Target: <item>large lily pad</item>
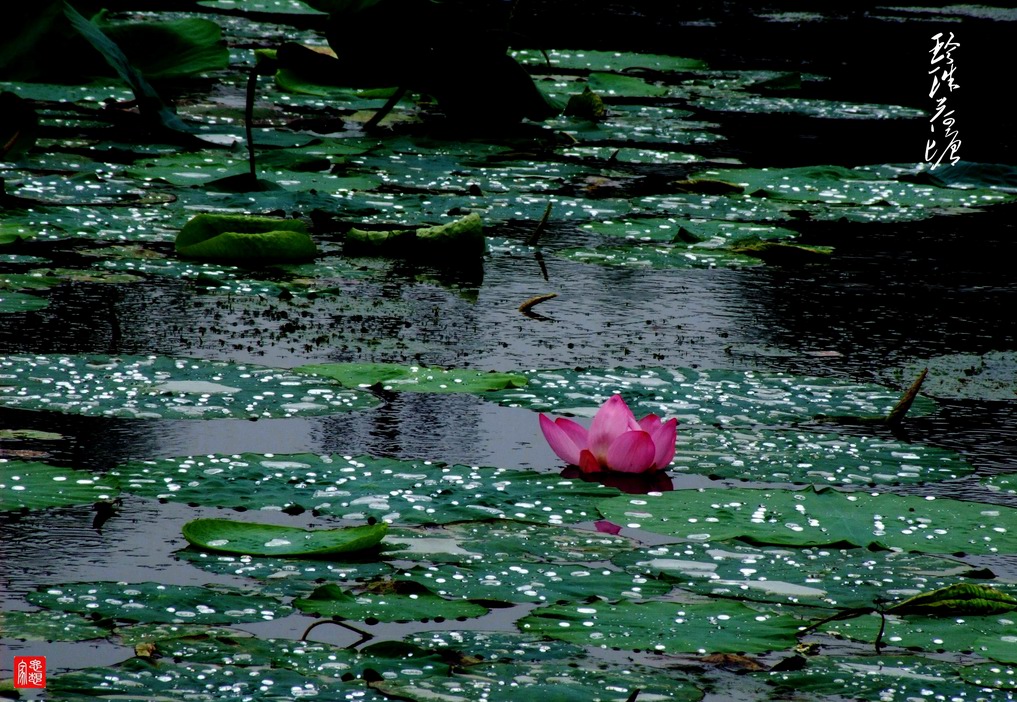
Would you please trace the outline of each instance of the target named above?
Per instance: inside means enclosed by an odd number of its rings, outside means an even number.
[[[319,587],[306,598],[294,600],[293,605],[302,611],[324,616],[363,621],[370,619],[389,622],[440,619],[461,619],[477,617],[487,613],[488,608],[470,601],[445,599],[415,582],[403,580],[380,580],[354,591],[348,591],[331,584]]]
[[[787,648],[793,645],[800,623],[792,617],[759,611],[734,601],[715,601],[692,604],[652,601],[640,603],[624,601],[615,604],[600,602],[548,606],[538,609],[517,623],[524,633],[540,634],[576,644],[609,648],[635,649],[671,653],[757,653]]]
[[[380,519],[388,522],[412,524],[441,523],[482,518],[523,520],[547,524],[574,523],[594,518],[596,501],[619,492],[600,485],[531,472],[368,457],[240,454],[173,458],[129,463],[111,472],[127,491],[150,497],[212,506],[296,511],[300,508],[352,520]]]
[[[900,616],[886,615],[883,619],[876,613],[849,619],[829,622],[820,626],[820,631],[867,643],[875,643],[882,626],[883,634],[882,642],[887,645],[932,653],[951,651],[970,651],[994,660],[1007,663],[1017,663],[1017,650],[1013,645],[1017,624],[1017,617],[1011,612],[1002,615],[937,617],[914,615]]]
[[[597,506],[606,518],[616,523],[700,542],[739,539],[762,544],[808,547],[847,544],[858,547],[885,547],[933,553],[1017,553],[1017,509],[951,499],[875,493],[846,493],[831,489],[807,489],[798,491],[738,489],[680,490],[666,493],[612,498]]]
[[[302,557],[334,557],[343,554],[351,554],[375,547],[380,543],[387,530],[387,524],[383,523],[367,526],[312,530],[278,525],[236,521],[224,519],[198,519],[187,523],[182,527],[183,536],[191,545],[202,549],[248,555]]]
[[[117,356],[87,355],[73,356],[36,355],[0,357],[0,406],[23,409],[56,411],[72,414],[142,418],[210,419],[217,418],[266,418],[330,414],[375,406],[378,400],[366,392],[345,389],[332,381],[254,365],[159,356]]]
[[[972,473],[974,469],[955,452],[892,439],[795,431],[749,430],[732,429],[717,431],[695,427],[678,433],[676,453],[672,469],[722,478],[731,478],[761,482],[782,482],[845,485],[918,483],[937,480],[956,479]]]
[[[376,556],[370,553],[367,560],[351,556],[342,561],[332,560],[242,556],[185,549],[176,553],[177,558],[207,572],[218,575],[241,576],[257,580],[259,592],[264,595],[275,597],[306,597],[324,581],[341,584],[348,587],[355,583],[390,575],[394,568],[387,563],[376,560]]]
[[[102,500],[110,500],[120,493],[116,480],[65,467],[59,467],[37,462],[9,461],[0,461],[0,511],[54,507],[89,504]]]
[[[612,562],[632,572],[666,578],[677,586],[707,596],[787,604],[805,604],[839,608],[870,607],[887,598],[899,599],[951,584],[970,581],[964,576],[974,570],[964,563],[931,556],[893,551],[869,551],[863,549],[752,547],[742,545],[682,543],[631,551],[616,556]]]
[[[719,424],[726,426],[782,423],[807,420],[818,415],[885,416],[898,401],[900,393],[880,386],[830,378],[822,378],[758,371],[611,368],[607,369],[526,371],[527,387],[490,393],[482,396],[508,406],[591,417],[611,395],[620,392],[635,414],[654,413],[667,417],[678,417],[680,425]],[[919,397],[911,411],[916,413],[927,412],[933,404]]]
[[[82,641],[109,637],[112,630],[76,614],[43,610],[34,612],[18,611],[0,611],[0,629],[4,638],[37,641]]]
[[[648,599],[668,593],[672,588],[670,583],[651,577],[599,567],[548,565],[519,562],[488,566],[480,563],[469,568],[449,565],[419,566],[400,573],[398,578],[411,580],[444,597],[457,598],[490,599],[516,603],[538,602],[543,604],[564,601],[581,601],[593,595],[609,601]]]
[[[526,378],[518,374],[487,372],[464,369],[446,369],[376,363],[334,363],[330,364],[313,364],[293,368],[295,372],[327,377],[331,378],[350,388],[368,388],[377,384],[390,391],[401,391],[443,393],[480,393],[526,385]]]
[[[38,606],[61,611],[95,615],[117,620],[153,623],[225,624],[246,622],[269,621],[290,613],[290,608],[277,600],[257,595],[247,595],[219,588],[169,585],[159,583],[82,582],[51,586],[43,586],[25,596],[28,601]]]
[[[461,673],[443,678],[435,676],[424,678],[379,681],[374,687],[395,699],[414,700],[444,700],[460,702],[513,702],[538,699],[544,702],[624,702],[634,695],[647,700],[669,700],[677,702],[696,702],[702,698],[702,691],[689,679],[671,670],[665,671],[644,666],[599,663],[587,666],[561,661],[546,661],[537,663],[515,664],[484,664],[471,666]]]
[[[608,560],[631,549],[634,543],[628,539],[598,532],[520,522],[511,520],[497,522],[479,521],[448,524],[441,531],[400,529],[391,531],[385,541],[391,557],[401,561],[422,561],[432,563],[453,563],[463,565],[494,565],[520,561],[562,564],[591,563]]]
[[[49,305],[49,301],[44,298],[29,294],[18,292],[4,291],[0,291],[0,314],[7,313],[29,312],[43,309]]]
[[[319,695],[323,698],[337,701],[380,702],[380,696],[364,696],[363,691],[347,692],[341,684],[329,684],[318,678],[283,669],[266,670],[254,667],[218,666],[207,664],[133,658],[118,666],[110,668],[88,668],[50,677],[46,683],[50,694],[72,702],[84,702],[88,700],[129,698],[142,692],[143,698],[187,702],[212,702],[226,695],[254,702],[282,701],[297,698],[313,698]]]
[[[832,657],[820,656],[810,659],[808,665],[799,670],[764,674],[769,684],[776,687],[775,694],[813,695],[820,699],[835,696],[853,699],[882,700],[941,699],[947,700],[964,699],[992,700],[998,699],[982,687],[966,683],[961,677],[962,665],[945,661],[910,655],[884,655],[872,657]]]

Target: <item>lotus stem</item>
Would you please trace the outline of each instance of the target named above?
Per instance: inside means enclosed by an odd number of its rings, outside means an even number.
[[[546,207],[543,215],[535,230],[528,240],[526,245],[536,246],[545,229],[553,207],[553,201],[549,201]]]
[[[530,317],[540,317],[535,313],[531,311],[534,306],[543,302],[557,297],[558,293],[547,293],[549,294],[537,295],[523,302],[518,309],[523,314]]]
[[[299,640],[305,642],[310,632],[317,627],[322,625],[333,624],[342,627],[359,635],[360,639],[345,648],[354,648],[374,638],[374,635],[356,627],[342,620],[336,619],[329,619],[316,622],[312,624],[304,631]]]
[[[885,421],[887,425],[895,426],[900,424],[912,405],[928,373],[928,368],[924,368],[914,382],[902,396],[898,403],[890,412],[887,416]]]
[[[405,95],[407,91],[407,87],[399,87],[380,109],[364,124],[364,130],[369,131],[377,127],[382,120],[392,111],[396,105]]]
[[[253,111],[257,85],[258,75],[257,67],[251,67],[247,83],[245,107],[245,132],[249,161],[250,177],[252,185],[256,182],[257,178],[255,155],[255,149],[253,139]]]

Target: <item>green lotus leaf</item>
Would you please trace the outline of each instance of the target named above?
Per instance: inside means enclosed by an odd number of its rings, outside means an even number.
[[[613,498],[597,505],[602,514],[614,523],[700,542],[740,539],[757,544],[809,547],[847,544],[856,547],[897,548],[928,553],[1017,553],[1017,508],[940,498],[874,493],[846,493],[831,489],[794,490],[721,489],[691,490]]]
[[[108,477],[101,477],[82,471],[35,462],[5,461],[0,463],[0,512],[21,509],[36,509],[87,504],[114,498],[120,492],[116,481]]]
[[[721,431],[697,427],[679,429],[672,470],[719,478],[774,482],[807,483],[825,485],[909,484],[961,478],[974,472],[974,468],[955,452],[940,448],[907,443],[896,439],[800,431],[732,428]]]
[[[15,292],[4,291],[0,290],[0,314],[36,311],[45,308],[49,305],[49,300],[30,294]]]
[[[345,590],[335,585],[330,584],[319,587],[306,598],[293,600],[293,606],[302,611],[323,616],[363,621],[369,619],[388,622],[473,618],[487,613],[487,607],[465,600],[451,600],[442,598],[426,588],[412,581],[402,580],[382,580],[373,582],[354,591]]]
[[[807,699],[822,699],[835,698],[861,700],[898,699],[941,699],[945,700],[966,699],[996,700],[994,696],[986,696],[984,689],[967,683],[960,677],[964,665],[907,654],[890,655],[883,654],[869,657],[818,656],[810,657],[806,666],[796,670],[756,674],[775,688],[773,694],[779,697],[789,693]]]
[[[257,580],[260,594],[274,597],[307,597],[323,580],[349,587],[355,583],[390,575],[394,568],[387,563],[376,560],[379,556],[369,551],[365,555],[355,554],[344,556],[342,561],[329,560],[270,557],[254,557],[185,549],[175,553],[176,558],[209,573],[220,575],[246,577]]]
[[[212,586],[198,587],[156,583],[96,582],[81,582],[51,586],[40,586],[38,590],[27,594],[25,599],[38,606],[55,610],[101,616],[115,620],[154,623],[226,624],[272,620],[290,614],[290,608],[277,600],[259,595],[249,595]]]
[[[987,658],[1010,664],[1017,663],[1017,650],[1013,645],[1015,630],[1015,615],[1011,613],[984,616],[972,615],[945,617],[934,617],[918,615],[887,615],[882,618],[876,613],[822,624],[818,631],[873,645],[882,630],[882,643],[887,646],[902,647],[929,653],[971,651]]]
[[[847,609],[871,607],[888,597],[902,598],[934,588],[970,582],[971,566],[954,560],[898,551],[869,551],[864,549],[755,547],[729,543],[680,543],[628,551],[613,557],[612,562],[630,572],[665,578],[679,588],[706,596],[795,605],[800,604]]]
[[[0,406],[20,409],[56,411],[71,414],[141,418],[213,419],[224,418],[245,419],[331,414],[375,406],[378,400],[368,393],[346,389],[333,381],[255,365],[157,356],[107,356],[97,355],[63,356],[32,355],[28,356],[0,356]]]
[[[450,563],[473,566],[510,564],[519,561],[556,564],[574,564],[606,561],[633,548],[633,542],[626,538],[603,533],[556,526],[545,526],[512,520],[503,520],[498,522],[476,521],[448,524],[439,532],[427,529],[401,529],[390,531],[385,543],[391,550],[387,554],[396,560],[435,563]]]
[[[147,497],[222,507],[299,511],[308,510],[358,521],[374,518],[397,524],[430,524],[479,519],[522,520],[558,526],[596,518],[595,503],[619,491],[596,484],[533,472],[370,457],[323,456],[308,454],[274,455],[240,454],[179,457],[128,463],[111,471],[125,490]]]
[[[468,567],[449,565],[423,565],[398,573],[398,579],[415,581],[442,597],[494,600],[516,603],[560,603],[564,601],[581,601],[593,594],[608,601],[647,599],[667,594],[672,588],[671,583],[651,577],[599,567],[537,564],[520,561],[515,563],[505,562],[495,566],[481,563]]]
[[[693,604],[653,601],[639,603],[625,600],[615,604],[597,601],[578,604],[555,605],[539,608],[516,623],[524,633],[542,635],[579,645],[642,650],[666,653],[757,653],[788,648],[794,644],[800,621],[788,615],[778,615],[753,609],[734,601],[713,601]]]
[[[375,547],[380,543],[388,528],[385,523],[367,526],[313,530],[277,525],[235,521],[224,519],[195,519],[182,526],[183,537],[193,546],[207,550],[250,555],[296,557],[327,557],[354,553]]]
[[[156,623],[154,624],[129,624],[116,627],[115,633],[124,645],[133,646],[140,643],[172,641],[176,639],[201,639],[213,637],[230,637],[234,639],[252,637],[253,634],[233,628],[220,627],[204,624],[184,624]]]
[[[986,616],[1004,613],[1017,609],[1017,599],[1005,592],[986,584],[960,583],[916,595],[901,602],[894,603],[884,611],[899,615],[908,614],[917,614],[940,617],[976,616]]]
[[[450,223],[417,229],[370,231],[353,228],[346,233],[346,253],[365,255],[390,254],[445,257],[450,255],[457,260],[467,260],[481,256],[486,252],[486,244],[481,217],[474,213]]]
[[[314,257],[318,250],[301,221],[235,215],[207,214],[196,215],[184,226],[176,237],[175,246],[177,253],[190,258],[243,263],[282,263],[306,260]]]
[[[161,80],[174,79],[227,68],[229,63],[229,54],[219,26],[213,21],[191,17],[158,22],[109,23],[101,20],[97,22],[104,33],[121,47],[132,63],[150,80]]]
[[[15,611],[0,611],[0,628],[4,638],[37,641],[82,641],[109,637],[112,633],[111,629],[76,614],[44,610],[35,612]]]
[[[385,390],[439,393],[480,393],[514,387],[523,387],[526,383],[526,378],[518,374],[490,372],[462,369],[446,369],[378,363],[336,363],[332,364],[312,364],[293,368],[294,372],[329,377],[350,388],[365,388],[380,384]]]
[[[899,401],[899,392],[882,386],[839,379],[812,377],[762,371],[703,370],[686,368],[617,368],[589,369],[523,370],[528,382],[526,387],[488,393],[481,396],[507,406],[592,417],[600,406],[613,394],[620,393],[637,417],[649,413],[678,418],[683,427],[705,424],[720,424],[726,427],[804,421],[820,415],[866,417],[884,417]],[[932,401],[919,397],[911,409],[911,416],[928,412],[934,405]]]
[[[540,700],[544,702],[623,702],[627,699],[666,700],[673,702],[698,702],[704,694],[695,683],[677,671],[657,669],[649,666],[598,662],[594,664],[591,660],[570,661],[566,659],[528,663],[481,663],[444,678],[435,676],[380,681],[373,687],[395,699],[470,702],[518,702],[522,700]]]
[[[566,49],[551,49],[546,53],[552,67],[577,70],[608,71],[622,72],[627,69],[640,68],[671,72],[686,71],[706,68],[706,64],[701,60],[667,55],[627,52]],[[536,67],[545,66],[545,54],[539,50],[521,49],[512,52],[513,56],[522,63]]]
[[[177,662],[167,659],[156,659],[135,657],[117,666],[88,668],[51,676],[47,680],[48,696],[69,702],[86,702],[98,699],[138,699],[181,702],[222,699],[224,695],[253,702],[280,702],[297,698],[347,700],[345,683],[327,683],[317,676],[305,675],[286,669],[267,670],[255,667],[245,668],[233,665],[217,666],[203,663]],[[363,702],[383,702],[383,697],[368,694],[355,698]]]

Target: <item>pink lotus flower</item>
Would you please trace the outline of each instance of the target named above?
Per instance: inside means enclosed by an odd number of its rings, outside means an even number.
[[[630,473],[641,473],[665,469],[670,464],[675,452],[677,418],[662,422],[657,415],[651,413],[638,422],[620,395],[614,395],[598,410],[588,430],[576,422],[565,418],[559,418],[553,421],[541,413],[539,419],[541,428],[553,452],[569,464],[579,466],[584,473],[593,473],[606,470]]]

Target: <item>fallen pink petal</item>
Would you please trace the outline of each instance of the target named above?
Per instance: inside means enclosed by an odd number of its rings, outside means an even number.
[[[573,420],[562,418],[552,420],[543,414],[539,416],[540,427],[553,452],[568,464],[578,466],[584,474],[606,471],[634,474],[665,470],[674,457],[677,434],[677,419],[663,420],[653,413],[637,421],[621,395],[614,395],[601,406],[594,417],[588,430]]]

